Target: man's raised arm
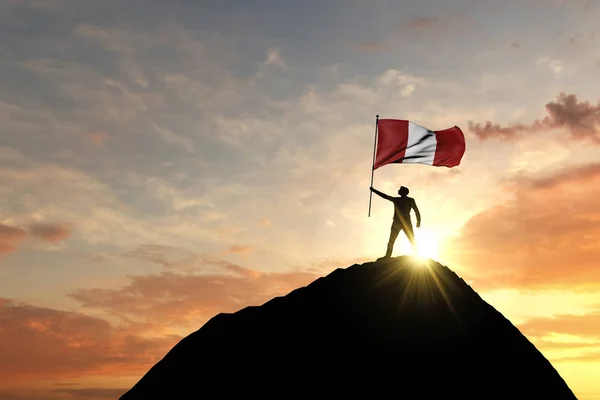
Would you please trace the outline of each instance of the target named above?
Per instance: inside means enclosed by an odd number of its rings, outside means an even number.
[[[393,197],[385,194],[372,187],[370,187],[370,190],[378,195],[383,198],[387,200],[393,201]]]

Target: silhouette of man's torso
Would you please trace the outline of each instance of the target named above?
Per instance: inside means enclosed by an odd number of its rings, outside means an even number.
[[[394,209],[394,214],[393,221],[394,225],[411,225],[410,211],[412,210],[413,199],[407,196],[403,197],[393,197]]]

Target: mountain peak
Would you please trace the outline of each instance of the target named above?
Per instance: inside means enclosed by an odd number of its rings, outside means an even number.
[[[204,394],[211,397],[235,394],[286,397],[302,392],[315,394],[338,395],[368,394],[370,398],[389,395],[414,397],[511,398],[577,399],[552,366],[519,330],[483,299],[453,271],[435,261],[403,256],[338,269],[304,287],[259,306],[247,307],[235,313],[217,315],[198,330],[183,339],[136,384],[120,400],[198,398]]]

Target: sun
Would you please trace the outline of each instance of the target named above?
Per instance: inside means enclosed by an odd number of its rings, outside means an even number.
[[[417,243],[417,253],[413,254],[412,248],[403,231],[401,231],[396,240],[392,256],[408,255],[412,255],[422,259],[429,259],[438,260],[441,252],[442,238],[439,233],[434,230],[426,228],[415,228],[415,239]],[[382,231],[375,235],[366,238],[365,243],[369,253],[380,256],[382,256],[385,251],[389,234],[388,230]]]
[[[439,258],[439,238],[433,231],[417,228],[415,231],[415,237],[417,244],[417,252],[416,256],[420,258],[430,258],[436,260]],[[407,239],[400,236],[399,237],[395,245],[402,254],[412,254],[412,249]]]

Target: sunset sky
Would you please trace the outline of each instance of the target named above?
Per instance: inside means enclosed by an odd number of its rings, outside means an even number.
[[[465,132],[467,147],[461,165],[453,169],[420,165],[387,165],[375,171],[374,187],[394,196],[400,184],[409,187],[423,215],[417,238],[426,254],[452,269],[521,330],[552,363],[580,400],[600,399],[600,24],[600,2],[592,0],[312,1],[0,0],[0,398],[4,400],[102,400],[118,398],[175,344],[219,312],[230,312],[280,296],[337,268],[373,260],[384,255],[393,211],[391,204],[375,195],[368,214],[375,117],[407,119],[436,131],[457,125]],[[405,254],[410,247],[401,235],[394,255]]]

